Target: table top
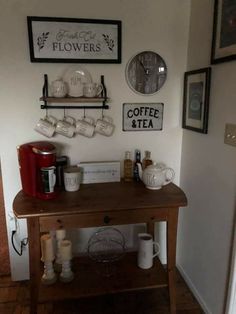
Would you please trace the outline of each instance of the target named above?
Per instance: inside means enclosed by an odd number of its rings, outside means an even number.
[[[161,208],[182,207],[187,205],[187,199],[184,193],[179,187],[172,183],[162,187],[160,190],[151,190],[146,188],[142,182],[126,182],[122,181],[120,182],[89,184],[82,184],[79,191],[75,192],[60,191],[55,199],[51,200],[42,200],[28,196],[21,190],[16,196],[13,203],[13,210],[17,218],[22,218],[39,217],[57,215],[67,215],[85,213],[94,213],[104,211],[116,211],[142,209]]]

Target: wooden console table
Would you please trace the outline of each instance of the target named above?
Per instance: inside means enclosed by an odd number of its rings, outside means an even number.
[[[77,192],[61,192],[55,200],[44,201],[27,196],[21,190],[16,196],[13,203],[13,209],[17,218],[27,218],[29,243],[31,296],[31,314],[37,313],[37,303],[48,300],[53,301],[58,299],[75,298],[136,290],[149,289],[168,286],[170,301],[170,310],[172,314],[176,313],[175,265],[176,253],[176,238],[179,207],[186,206],[187,202],[185,194],[180,188],[173,184],[166,185],[160,190],[150,190],[145,188],[143,183],[131,182],[120,182],[116,183],[106,183],[81,185],[81,189]],[[120,268],[115,277],[102,277],[103,286],[98,285],[102,278],[98,278],[99,274],[95,271],[96,265],[85,257],[78,257],[73,260],[75,279],[70,283],[65,284],[58,282],[51,286],[45,286],[41,284],[40,241],[40,232],[46,232],[50,230],[63,228],[65,229],[116,225],[142,223],[147,223],[148,232],[154,234],[154,223],[158,221],[167,221],[167,270],[166,272],[157,258],[152,269],[144,270],[138,268],[136,264],[136,254],[128,252],[118,264]]]

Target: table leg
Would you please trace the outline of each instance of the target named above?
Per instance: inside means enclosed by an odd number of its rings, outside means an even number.
[[[155,222],[148,222],[147,225],[147,232],[151,234],[153,236],[153,240],[155,236],[154,232],[155,234],[155,229],[154,231],[155,226]]]
[[[29,255],[30,277],[30,314],[36,314],[37,312],[38,294],[38,289],[40,273],[40,234],[39,221],[38,217],[34,217],[36,218],[28,218],[27,221],[28,230],[29,248]]]
[[[176,312],[176,258],[176,239],[177,235],[178,213],[178,208],[173,208],[169,209],[167,225],[167,259],[168,281],[169,292],[170,306],[170,312],[171,314],[175,314]]]

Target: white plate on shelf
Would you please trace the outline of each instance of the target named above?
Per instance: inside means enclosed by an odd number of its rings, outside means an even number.
[[[68,88],[68,95],[72,97],[82,97],[83,95],[83,89],[84,83],[90,83],[92,82],[92,78],[90,73],[85,68],[81,67],[77,67],[75,70],[75,68],[71,68],[67,70],[63,76],[63,81],[67,84]]]

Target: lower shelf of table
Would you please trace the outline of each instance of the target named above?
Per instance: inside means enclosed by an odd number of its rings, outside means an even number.
[[[82,297],[86,297],[123,292],[166,287],[167,285],[167,274],[159,260],[155,258],[154,265],[151,269],[145,270],[140,269],[137,265],[137,255],[136,251],[131,253],[127,253],[124,258],[107,269],[104,265],[100,265],[92,261],[87,257],[82,257],[74,258],[72,262],[75,277],[73,281],[69,283],[62,283],[58,280],[54,285],[46,286],[40,283],[39,296],[39,301],[52,301],[66,299],[73,299]]]

